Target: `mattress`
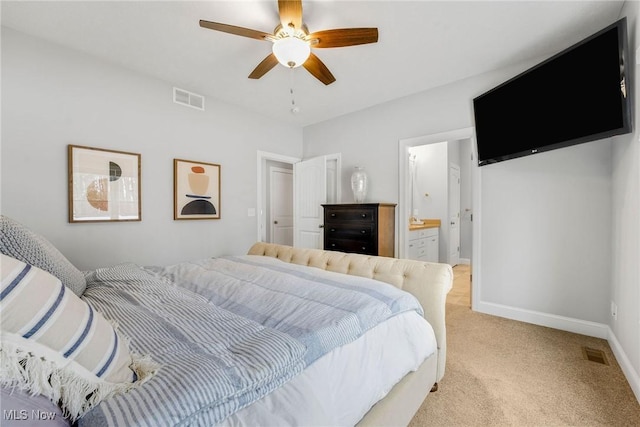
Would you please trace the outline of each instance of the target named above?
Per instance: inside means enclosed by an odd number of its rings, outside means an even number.
[[[221,426],[353,426],[363,417],[376,402],[386,396],[390,389],[408,373],[416,370],[428,357],[436,357],[436,342],[433,330],[427,321],[414,311],[398,315],[371,329],[359,339],[335,349],[315,362],[283,386],[247,407],[233,414],[222,422]]]

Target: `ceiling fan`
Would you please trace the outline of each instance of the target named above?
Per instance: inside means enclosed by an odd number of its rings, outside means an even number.
[[[251,73],[248,77],[252,79],[259,79],[279,63],[290,68],[302,66],[325,85],[333,83],[336,79],[322,61],[312,52],[310,48],[328,48],[343,47],[378,42],[378,28],[357,28],[331,29],[309,33],[308,29],[302,19],[302,0],[278,0],[280,22],[271,34],[256,30],[220,23],[203,20],[199,21],[201,27],[209,29],[260,40],[273,42],[272,51]]]

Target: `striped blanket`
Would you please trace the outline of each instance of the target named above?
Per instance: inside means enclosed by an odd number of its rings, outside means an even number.
[[[258,399],[283,384],[303,369],[305,346],[287,335],[208,303],[205,297],[168,284],[166,279],[153,276],[132,263],[115,267],[100,269],[87,276],[88,286],[82,298],[109,319],[119,324],[119,330],[131,339],[131,349],[142,354],[150,354],[161,366],[157,374],[146,383],[124,394],[117,395],[104,401],[79,420],[79,426],[210,426],[220,422],[232,413]]]
[[[177,285],[204,296],[215,305],[287,334],[304,344],[308,349],[304,361],[309,365],[332,349],[355,340],[371,328],[397,314],[413,310],[423,314],[422,308],[414,296],[388,284],[369,279],[286,263],[271,257],[245,255],[236,257],[222,257],[182,263],[160,269],[153,269],[158,276],[168,279]]]

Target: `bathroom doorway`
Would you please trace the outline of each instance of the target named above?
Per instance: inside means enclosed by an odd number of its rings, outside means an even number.
[[[419,220],[440,220],[438,250],[439,262],[467,267],[470,279],[473,261],[474,210],[474,181],[477,174],[473,127],[460,130],[399,140],[399,165],[398,252],[400,258],[409,258],[409,239],[413,237],[409,228],[410,218],[415,217]],[[415,170],[412,176],[411,167]]]

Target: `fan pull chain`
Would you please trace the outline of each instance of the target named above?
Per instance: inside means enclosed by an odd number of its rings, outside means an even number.
[[[291,102],[291,108],[290,110],[292,114],[296,114],[300,112],[300,108],[296,105],[295,99],[294,88],[294,75],[295,69],[291,68],[290,88]]]

